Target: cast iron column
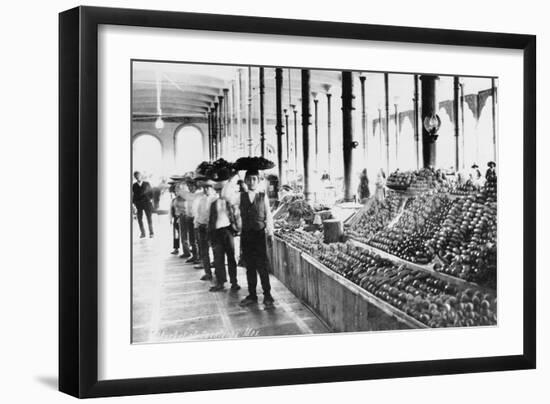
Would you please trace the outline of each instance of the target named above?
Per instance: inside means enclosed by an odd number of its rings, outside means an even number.
[[[247,107],[248,115],[247,119],[248,131],[248,156],[252,156],[252,147],[253,143],[252,138],[252,79],[251,68],[249,65],[248,70],[248,103]]]
[[[390,165],[389,139],[389,77],[388,73],[384,73],[384,82],[385,104],[385,132],[386,154],[386,175],[389,175]]]
[[[284,109],[285,118],[286,138],[286,158],[287,170],[288,168],[289,163],[290,165],[290,157],[289,136],[290,136],[289,132],[288,119],[289,117],[287,109]]]
[[[492,92],[492,120],[493,126],[492,124],[493,138],[493,159],[496,163],[496,158],[497,148],[496,144],[497,128],[497,121],[496,117],[497,109],[497,87],[495,78],[491,78]]]
[[[242,109],[243,101],[242,103],[243,91],[242,69],[238,69],[238,105],[237,110],[238,132],[238,147],[240,158],[244,153],[244,146],[242,120]]]
[[[309,142],[309,129],[311,113],[310,115],[310,71],[305,69],[301,71],[301,82],[302,104],[301,108],[302,110],[302,145],[303,159],[304,181],[304,196],[306,201],[311,201],[310,176]]]
[[[264,157],[265,155],[265,137],[264,114],[264,94],[265,90],[264,77],[264,68],[260,66],[259,71],[259,82],[260,104],[260,142],[261,156]],[[280,181],[280,176],[279,179]]]
[[[209,160],[212,161],[212,150],[211,131],[211,116],[210,109],[207,109],[207,114],[206,112],[207,118],[207,122],[208,136],[207,135],[208,142],[207,140],[208,146],[208,152]]]
[[[328,155],[328,173],[330,177],[331,175],[331,98],[332,94],[327,92],[326,97],[327,95],[327,133]],[[332,181],[332,176],[331,179]]]
[[[218,157],[218,128],[219,130],[218,123],[218,107],[219,105],[216,101],[214,104],[213,126],[213,146],[214,154],[213,152],[214,157],[213,160],[216,160]]]
[[[415,143],[416,163],[417,169],[421,168],[420,167],[420,153],[419,130],[419,96],[418,79],[418,75],[414,75],[414,96],[413,100],[414,104],[414,139]]]
[[[422,132],[423,156],[423,167],[427,168],[436,166],[436,149],[437,131],[432,131],[428,132],[425,125],[426,119],[434,118],[437,113],[436,86],[436,82],[439,78],[438,76],[430,75],[420,75],[421,85],[422,116],[421,114]]]
[[[298,168],[298,149],[297,138],[298,140],[297,133],[297,113],[296,104],[295,106],[294,104],[290,106],[293,108],[294,118],[294,164],[296,176],[297,178]]]
[[[462,168],[466,167],[465,166],[465,148],[464,117],[464,85],[465,84],[461,83],[459,84],[460,88],[460,117],[461,127],[462,149]]]
[[[460,124],[459,117],[459,97],[460,85],[458,76],[454,76],[453,81],[453,105],[454,125],[455,147],[455,169],[457,172],[460,168],[459,155],[460,127],[459,122]]]
[[[229,129],[229,98],[228,94],[229,90],[226,88],[223,89],[224,98],[225,102],[224,103],[224,119],[223,117],[224,125],[224,130],[223,134],[224,140],[224,144],[223,149],[226,155],[225,156],[226,159],[229,159],[230,157],[228,153],[228,147],[229,141],[228,143]]]
[[[224,108],[225,108],[223,95],[219,95],[221,96],[218,96],[219,102],[219,110],[218,119],[219,123],[218,140],[219,149],[218,158],[224,157],[224,146],[223,148],[224,134],[225,127],[224,122]]]
[[[318,153],[319,149],[318,140],[318,104],[317,93],[313,93],[314,99],[314,122],[315,144],[315,172],[319,171],[318,170]]]
[[[282,138],[283,134],[282,127],[282,94],[283,74],[281,68],[275,68],[276,94],[276,123],[277,145],[277,158],[279,181],[279,185],[283,185],[283,151]],[[263,73],[263,67],[261,71]]]
[[[366,164],[367,148],[367,130],[366,111],[365,88],[365,84],[366,76],[360,76],[361,94],[361,105],[362,111],[361,116],[362,138],[363,153],[363,157]]]
[[[353,154],[353,127],[352,122],[353,100],[353,87],[352,72],[348,71],[344,71],[342,74],[342,116],[343,120],[342,124],[343,134],[343,152],[344,174],[344,201],[353,201],[353,196],[351,184],[352,180]]]

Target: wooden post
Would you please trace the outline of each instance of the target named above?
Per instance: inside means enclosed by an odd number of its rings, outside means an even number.
[[[415,143],[416,163],[417,169],[421,168],[420,167],[420,158],[419,125],[419,91],[418,84],[419,76],[414,74],[414,99],[413,97],[414,105],[414,139]]]
[[[281,68],[276,68],[275,71],[276,93],[276,123],[277,145],[277,158],[279,181],[279,185],[283,185],[283,151],[282,138],[283,134],[282,127],[282,92],[283,76]],[[263,113],[263,107],[262,109],[262,115]],[[263,72],[263,67],[261,71]],[[262,144],[262,149],[264,147]]]
[[[342,116],[343,120],[342,124],[343,134],[343,152],[344,174],[344,201],[353,201],[353,196],[351,184],[352,180],[353,154],[352,152],[354,147],[352,118],[353,104],[353,87],[352,72],[348,71],[342,71]]]
[[[459,155],[460,155],[459,148],[460,136],[459,104],[459,100],[460,84],[458,76],[454,76],[453,81],[453,105],[454,125],[455,147],[455,169],[457,172],[460,168]]]
[[[422,75],[420,78],[421,82],[422,112],[421,118],[422,128],[423,160],[423,167],[427,168],[436,166],[436,148],[437,132],[433,133],[428,132],[423,122],[428,118],[435,116],[437,113],[436,86],[436,82],[439,78],[438,76],[430,75]]]
[[[265,125],[264,118],[264,94],[265,90],[264,77],[264,68],[260,66],[259,71],[259,82],[260,104],[260,142],[261,156],[264,157],[265,155],[265,128],[264,123]],[[280,176],[279,179],[280,181]]]
[[[309,130],[311,113],[310,115],[310,70],[304,69],[301,72],[301,82],[302,104],[301,108],[302,112],[302,147],[303,159],[304,181],[304,196],[306,201],[311,201],[310,174],[311,174],[309,152]]]

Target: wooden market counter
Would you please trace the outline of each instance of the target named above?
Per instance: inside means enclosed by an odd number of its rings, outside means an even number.
[[[271,252],[273,273],[286,287],[311,308],[335,331],[341,332],[387,330],[419,328],[427,328],[427,326],[406,314],[335,272],[331,270],[308,254],[302,252],[278,237],[274,237]]]

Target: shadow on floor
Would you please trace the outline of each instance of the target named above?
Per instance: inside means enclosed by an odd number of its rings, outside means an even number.
[[[37,376],[35,379],[40,383],[45,386],[53,389],[58,390],[58,378],[55,376]]]

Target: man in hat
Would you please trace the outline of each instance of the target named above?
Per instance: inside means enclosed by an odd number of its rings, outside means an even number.
[[[173,251],[170,253],[174,255],[179,255],[180,238],[179,233],[179,228],[178,217],[176,214],[175,203],[177,195],[176,194],[176,187],[178,183],[172,180],[169,184],[169,191],[173,196],[170,207],[170,223],[172,224],[173,240]]]
[[[240,232],[241,224],[238,210],[228,200],[221,196],[221,192],[224,186],[228,184],[226,180],[215,183],[214,187],[219,197],[213,201],[210,208],[209,227],[210,240],[213,246],[216,280],[216,284],[209,290],[213,292],[224,290],[224,284],[227,280],[225,265],[225,257],[227,256],[228,269],[232,292],[240,289],[237,280],[237,266],[235,258],[234,236]]]
[[[139,224],[141,235],[140,233],[140,238],[146,238],[143,221],[143,213],[145,213],[147,220],[150,237],[153,238],[154,234],[152,222],[152,188],[148,181],[143,181],[143,175],[138,171],[134,171],[134,177],[136,180],[132,186],[132,201],[136,208],[137,212],[137,219]]]
[[[214,182],[211,180],[205,180],[203,183],[203,193],[195,203],[195,226],[197,227],[199,236],[199,245],[200,257],[205,274],[201,278],[201,280],[212,280],[212,274],[210,262],[210,256],[209,252],[210,246],[208,226],[210,218],[210,210],[212,202],[217,198],[216,192],[213,188]]]
[[[192,177],[186,176],[185,181],[188,188],[184,195],[186,205],[184,213],[184,228],[183,226],[184,233],[179,236],[184,238],[186,243],[190,247],[191,257],[185,262],[194,263],[199,262],[199,257],[197,243],[195,235],[194,215],[193,208],[193,202],[198,196],[196,184]]]
[[[264,192],[258,192],[258,188],[260,183],[260,176],[258,170],[248,170],[245,176],[245,180],[248,190],[246,193],[240,193],[239,209],[242,222],[242,233],[241,238],[242,248],[246,269],[249,295],[240,302],[241,306],[246,306],[257,303],[258,300],[256,291],[257,279],[259,275],[264,295],[264,305],[268,308],[273,307],[274,300],[270,293],[271,289],[269,277],[266,244],[266,236],[273,236],[273,220],[268,199]]]
[[[496,168],[496,163],[492,161],[491,161],[486,165],[488,165],[488,169],[487,169],[485,177],[487,181],[491,182],[496,180],[496,173],[495,166]]]
[[[186,214],[188,207],[188,203],[186,197],[189,192],[188,185],[183,181],[176,184],[176,197],[173,202],[174,215],[177,219],[179,227],[179,238],[181,243],[182,251],[183,252],[180,256],[180,258],[186,258],[191,256],[190,249],[186,236],[187,232],[186,224]]]

